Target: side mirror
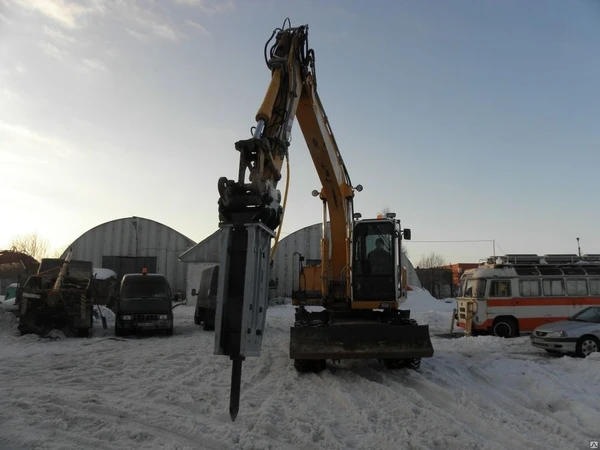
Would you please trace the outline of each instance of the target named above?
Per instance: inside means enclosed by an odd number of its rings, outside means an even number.
[[[193,296],[197,296],[198,294],[195,288],[193,288],[191,292],[192,297]]]
[[[411,240],[411,230],[409,229],[404,229],[403,232],[403,236],[405,240]]]

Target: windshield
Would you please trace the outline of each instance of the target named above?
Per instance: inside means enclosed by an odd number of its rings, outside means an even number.
[[[354,236],[354,249],[355,271],[357,275],[394,274],[394,262],[395,254],[393,246],[394,240],[394,228],[393,224],[388,222],[374,223],[365,222],[355,227]]]
[[[129,299],[150,298],[168,299],[169,295],[168,288],[163,279],[140,278],[138,279],[133,279],[129,280],[124,284],[122,292],[122,298],[125,300]]]
[[[595,323],[600,323],[600,307],[589,307],[572,316],[570,320],[574,320],[579,321]]]
[[[467,279],[463,284],[463,289],[462,296],[472,298],[482,298],[485,294],[486,280],[482,279]]]

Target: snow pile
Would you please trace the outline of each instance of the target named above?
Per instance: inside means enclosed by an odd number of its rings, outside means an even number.
[[[409,309],[412,317],[420,324],[429,324],[431,334],[448,334],[453,320],[453,311],[456,306],[456,299],[449,299],[439,300],[435,298],[425,289],[413,287],[413,290],[408,292],[408,299],[401,305],[401,309]],[[461,329],[453,331],[464,335],[464,330]]]
[[[176,307],[174,336],[118,339],[106,336],[44,340],[30,335],[21,337],[4,329],[5,324],[0,318],[0,448],[14,449],[43,448],[47,450],[96,448],[111,449],[352,449],[481,449],[545,449],[589,448],[589,441],[599,438],[600,354],[584,359],[552,357],[530,345],[529,338],[503,339],[490,336],[443,339],[432,336],[435,356],[423,360],[419,371],[387,370],[375,360],[347,360],[338,365],[328,361],[327,369],[319,374],[297,374],[289,357],[289,335],[295,307],[287,304],[269,307],[260,358],[248,358],[243,364],[240,413],[233,424],[228,415],[231,363],[228,357],[213,355],[214,335],[193,324],[194,306]],[[418,302],[425,314],[449,314],[443,301],[427,305],[424,294],[409,295],[410,302]]]
[[[114,334],[115,317],[115,313],[110,309],[103,305],[94,305],[93,312],[93,330],[94,336],[101,334],[110,334]],[[104,317],[107,323],[107,330],[103,329],[102,317]]]
[[[0,314],[3,312],[14,312],[18,311],[18,308],[16,304],[16,297],[13,297],[7,300],[4,300],[4,296],[3,295],[0,299]]]
[[[0,331],[8,332],[12,332],[12,331],[17,329],[18,319],[16,315],[12,313],[5,311],[0,307]]]
[[[113,270],[105,268],[93,268],[93,275],[96,279],[100,280],[104,280],[108,279],[112,277],[117,278],[117,275]]]
[[[455,307],[455,300],[449,303],[444,300],[439,300],[435,298],[426,290],[422,288],[413,287],[411,291],[408,291],[408,298],[401,306],[402,309],[409,309],[414,312],[445,311],[452,311]]]

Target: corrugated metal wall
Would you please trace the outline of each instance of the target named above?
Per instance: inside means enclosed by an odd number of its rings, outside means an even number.
[[[196,245],[180,255],[179,258],[182,262],[194,263],[205,262],[218,263],[220,259],[220,230],[217,230],[209,236]]]
[[[74,259],[89,260],[93,262],[94,267],[102,267],[102,256],[122,256],[139,257],[148,256],[157,258],[157,272],[165,274],[174,292],[181,291],[186,293],[186,279],[187,275],[186,264],[178,260],[178,256],[196,244],[195,242],[173,229],[153,220],[137,217],[130,217],[107,222],[91,229],[82,235],[71,244]],[[66,257],[68,247],[61,257]]]
[[[275,296],[290,298],[293,288],[297,287],[299,272],[299,253],[306,259],[320,259],[320,244],[322,224],[318,223],[301,229],[285,237],[279,241],[275,254],[271,276],[272,280],[278,279],[278,283]],[[190,263],[206,263],[215,264],[219,262],[220,248],[219,231],[217,231],[180,256],[181,260]],[[402,263],[407,269],[408,282],[410,286],[421,287],[418,276],[411,262],[402,255]],[[199,279],[200,273],[207,265],[188,264],[188,279]],[[188,286],[189,291],[196,286]]]

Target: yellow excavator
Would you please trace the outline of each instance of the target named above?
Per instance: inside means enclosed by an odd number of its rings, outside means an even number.
[[[235,142],[235,148],[240,153],[238,177],[235,181],[222,176],[218,182],[221,255],[215,321],[215,355],[228,355],[232,361],[230,416],[233,421],[238,415],[242,364],[245,357],[259,357],[265,325],[272,257],[281,228],[289,179],[289,153],[292,124],[297,120],[322,185],[321,190],[311,193],[322,201],[323,221],[320,264],[301,267],[299,288],[293,292],[292,303],[297,306],[294,323],[290,333],[290,356],[298,372],[315,372],[325,369],[327,360],[377,358],[389,368],[418,368],[421,358],[434,356],[428,325],[419,325],[410,316],[410,311],[399,308],[406,299],[406,272],[401,265],[401,241],[410,238],[410,229],[403,229],[393,213],[380,215],[375,219],[362,219],[360,214],[354,212],[353,197],[363,188],[352,184],[317,92],[314,51],[308,47],[308,25],[294,27],[287,18],[282,27],[275,29],[265,48],[265,60],[271,72],[271,81],[257,115],[251,138]],[[277,187],[285,161],[288,171],[284,201]]]

